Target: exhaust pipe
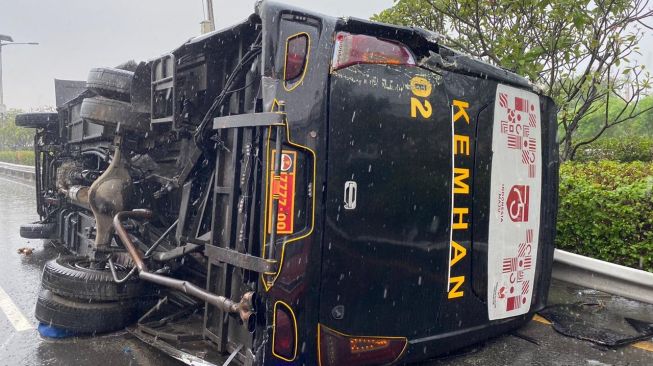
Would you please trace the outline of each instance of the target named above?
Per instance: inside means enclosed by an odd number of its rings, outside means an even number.
[[[256,316],[254,306],[256,300],[254,292],[247,292],[241,298],[240,302],[236,302],[223,296],[213,294],[187,281],[180,280],[160,275],[149,271],[140,253],[133,243],[127,232],[122,224],[122,220],[129,218],[138,219],[150,219],[152,215],[152,211],[141,209],[120,212],[114,216],[113,225],[123,244],[132,258],[138,271],[139,277],[146,281],[181,291],[191,296],[195,297],[212,305],[227,313],[237,314],[250,333],[254,332],[256,325]]]
[[[62,190],[70,200],[76,203],[89,207],[89,187],[76,185],[71,187],[67,190]]]

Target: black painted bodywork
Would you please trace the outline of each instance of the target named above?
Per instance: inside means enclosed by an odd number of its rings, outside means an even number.
[[[286,252],[285,263],[301,263],[305,273],[298,275],[298,268],[283,267],[280,278],[292,273],[287,280],[293,290],[278,283],[269,292],[272,301],[282,300],[292,305],[298,319],[300,352],[292,364],[316,364],[316,323],[350,335],[408,337],[409,347],[398,362],[403,363],[427,359],[502,333],[522,325],[545,304],[550,279],[557,200],[557,154],[555,140],[555,107],[550,99],[542,96],[543,144],[542,218],[534,298],[530,313],[523,316],[490,322],[487,315],[486,292],[488,216],[493,111],[497,82],[532,90],[526,79],[439,46],[434,35],[426,31],[385,25],[354,19],[333,19],[264,2],[259,10],[269,42],[265,51],[280,50],[275,44],[298,30],[294,24],[287,32],[275,12],[296,15],[320,26],[315,28],[319,35],[312,44],[306,82],[290,93],[277,86],[274,98],[286,101],[291,136],[301,144],[308,144],[317,154],[315,227],[311,236],[290,244],[295,249]],[[470,104],[473,170],[473,196],[469,196],[472,225],[466,245],[473,248],[463,270],[467,277],[464,299],[448,300],[446,291],[451,190],[451,103],[454,98],[465,98]],[[332,72],[329,67],[333,51],[333,33],[340,30],[399,41],[411,47],[420,66],[357,65]],[[428,122],[417,121],[409,117],[409,81],[414,76],[426,77],[434,85],[430,99],[434,112]],[[349,212],[343,208],[343,192],[345,181],[354,180],[359,184],[357,209]],[[266,57],[265,76],[281,75],[281,59],[278,54],[273,65],[271,56]],[[317,139],[306,138],[310,131],[317,131]]]
[[[487,313],[487,249],[491,154],[494,99],[497,81],[480,78],[443,70],[434,72],[415,67],[358,65],[332,73],[329,126],[329,155],[320,318],[321,323],[347,334],[408,337],[410,345],[402,361],[409,362],[439,355],[517,327],[530,319],[531,314],[545,306],[551,269],[557,184],[557,166],[551,163],[544,172],[542,199],[541,245],[537,267],[535,297],[530,315],[490,322]],[[472,208],[470,235],[457,241],[472,251],[457,274],[466,274],[463,299],[447,299],[447,278],[451,209],[451,100],[462,98],[469,102],[470,124],[457,132],[473,136],[470,155],[473,162],[473,193],[460,205]],[[404,87],[414,75],[429,79],[434,87],[430,100],[434,113],[427,121],[417,121],[408,114],[411,90]],[[544,131],[545,161],[555,161],[553,107],[548,99],[542,98],[548,121]],[[359,184],[357,210],[343,210],[342,193],[344,181],[355,180]],[[345,316],[335,320],[331,310],[337,306],[345,306]]]

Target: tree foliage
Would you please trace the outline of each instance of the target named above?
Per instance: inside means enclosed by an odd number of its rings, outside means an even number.
[[[606,130],[596,142],[590,145],[599,144],[602,139],[609,138],[613,138],[630,139],[640,137],[644,137],[653,138],[653,110],[649,108],[653,107],[653,96],[647,96],[640,101],[639,107],[645,111],[627,122],[613,126]],[[576,138],[586,140],[592,138],[603,128],[606,110],[601,110],[587,114],[585,122],[580,125],[576,133]],[[624,103],[620,101],[612,101],[608,109],[608,119],[613,120],[622,108]]]
[[[15,125],[15,116],[21,112],[17,110],[11,110],[6,114],[0,117],[0,151],[7,150],[24,150],[33,147],[34,129],[22,128]]]
[[[640,105],[640,100],[649,87],[650,82],[648,73],[630,57],[639,52],[638,45],[653,13],[647,0],[562,0],[550,1],[522,0],[518,1],[506,0],[395,0],[394,6],[372,17],[373,20],[403,25],[423,27],[443,34],[443,43],[477,57],[525,76],[541,87],[545,93],[553,98],[558,106],[559,140],[563,160],[572,159],[579,149],[597,139],[609,128],[625,123],[650,110],[653,105]],[[602,112],[601,123],[591,136],[579,137],[578,132],[590,117]],[[609,113],[615,104],[620,107],[614,113]]]

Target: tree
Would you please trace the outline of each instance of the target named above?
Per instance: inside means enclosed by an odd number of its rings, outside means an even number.
[[[648,71],[629,58],[640,52],[638,45],[646,28],[651,29],[647,22],[653,14],[647,0],[564,0],[548,1],[526,0],[395,0],[393,7],[373,16],[373,20],[397,24],[422,27],[445,34],[441,40],[444,44],[525,76],[555,100],[558,107],[559,139],[562,160],[571,160],[580,148],[596,140],[609,128],[627,122],[652,109],[653,105],[640,105],[640,100],[649,88],[650,82]],[[590,115],[595,115],[602,111],[601,126],[590,136],[582,138],[576,135]],[[615,114],[610,107],[620,105]]]
[[[602,134],[600,139],[589,145],[583,148],[592,148],[596,143],[601,144],[603,139],[616,138],[623,140],[642,138],[653,139],[653,112],[650,108],[653,104],[653,96],[649,95],[641,99],[637,108],[644,109],[649,109],[648,112],[641,114],[625,123],[611,127]],[[584,140],[594,137],[600,129],[604,127],[605,110],[601,110],[587,115],[575,134],[576,138]],[[612,120],[616,117],[623,107],[624,102],[612,100],[610,104],[608,114],[609,118]]]
[[[26,128],[19,127],[15,125],[15,118],[17,114],[21,113],[21,111],[12,109],[8,111],[8,113],[0,117],[0,151],[11,150],[21,150],[33,147],[34,131],[35,130]]]

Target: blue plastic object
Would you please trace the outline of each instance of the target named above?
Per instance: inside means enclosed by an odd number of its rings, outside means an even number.
[[[55,338],[64,338],[74,336],[78,334],[73,331],[69,330],[48,325],[43,323],[39,323],[38,328],[37,328],[40,335],[44,337]]]

